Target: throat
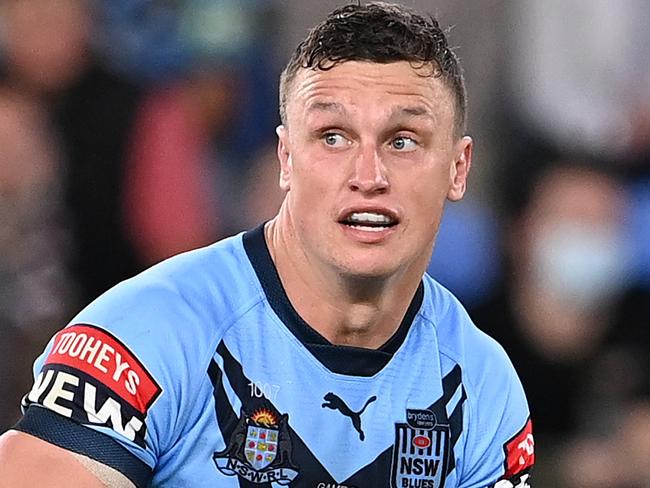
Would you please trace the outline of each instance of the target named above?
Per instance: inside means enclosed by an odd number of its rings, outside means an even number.
[[[294,310],[307,325],[332,344],[372,349],[377,349],[384,345],[398,329],[419,282],[411,289],[402,282],[374,277],[363,277],[344,275],[337,269],[326,266],[314,266],[297,243],[296,239],[280,228],[274,220],[265,226],[266,241],[284,291]]]
[[[376,307],[367,305],[352,305],[347,312],[340,315],[335,321],[335,325],[329,328],[325,336],[332,344],[375,349],[381,347],[394,332],[394,327],[387,328],[381,324],[382,315]]]

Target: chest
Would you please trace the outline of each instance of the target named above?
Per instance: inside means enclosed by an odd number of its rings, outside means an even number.
[[[204,405],[200,415],[168,458],[169,466],[162,466],[157,477],[162,480],[169,471],[168,486],[280,486],[326,488],[371,487],[438,488],[454,486],[456,458],[453,447],[462,433],[462,405],[464,398],[459,367],[445,372],[436,350],[411,350],[407,342],[376,375],[368,377],[333,373],[306,348],[289,336],[266,334],[254,329],[248,334],[238,333],[224,338],[217,348],[206,373],[208,378],[195,400]]]

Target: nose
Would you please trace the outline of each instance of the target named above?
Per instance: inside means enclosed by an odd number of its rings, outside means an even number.
[[[386,169],[376,148],[372,145],[362,146],[359,153],[355,158],[353,170],[348,183],[350,191],[366,193],[384,193],[388,190],[389,186]]]

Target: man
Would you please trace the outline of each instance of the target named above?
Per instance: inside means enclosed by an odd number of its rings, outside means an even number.
[[[534,458],[528,410],[522,388],[502,348],[475,328],[458,302],[425,273],[445,201],[461,199],[471,162],[472,140],[464,135],[465,93],[458,63],[437,23],[394,5],[372,4],[341,7],[315,28],[299,46],[283,74],[280,92],[282,124],[279,128],[280,185],[287,193],[278,215],[260,228],[169,260],[112,289],[89,306],[52,340],[34,368],[38,379],[24,402],[25,416],[4,439],[0,453],[2,486],[69,486],[72,475],[84,486],[145,486],[444,487],[525,487]]]

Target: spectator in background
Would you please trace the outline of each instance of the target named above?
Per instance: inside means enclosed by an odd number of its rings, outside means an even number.
[[[208,244],[220,235],[216,185],[218,165],[211,159],[211,145],[213,133],[224,128],[232,111],[232,94],[235,82],[226,72],[193,72],[171,86],[165,86],[149,94],[138,114],[125,180],[124,219],[127,224],[129,237],[141,263],[152,264],[177,253]]]
[[[59,149],[43,108],[29,93],[16,86],[6,77],[0,80],[0,410],[0,432],[10,427],[20,415],[17,403],[32,380],[19,360],[32,355],[42,348],[46,337],[53,332],[54,324],[67,317],[74,301],[75,287],[66,268],[70,255],[70,242],[62,196]]]
[[[571,488],[647,488],[650,484],[650,466],[647,461],[650,457],[650,400],[646,397],[645,399],[630,403],[620,417],[613,419],[613,431],[609,436],[599,435],[583,436],[574,440],[557,464],[567,486]]]
[[[89,47],[93,19],[87,3],[82,0],[8,0],[0,4],[2,78],[0,90],[0,135],[2,142],[0,169],[0,334],[0,431],[11,425],[20,413],[16,402],[29,386],[30,380],[20,362],[42,348],[55,323],[65,320],[83,297],[94,296],[135,271],[122,237],[121,227],[116,210],[120,192],[121,154],[133,90],[98,64]]]
[[[80,290],[82,301],[93,297],[137,271],[136,263],[124,238],[123,224],[120,220],[121,179],[125,145],[137,96],[137,89],[107,70],[90,47],[91,38],[98,35],[90,5],[84,0],[10,0],[2,6],[2,19],[4,24],[3,53],[7,82],[23,93],[27,93],[41,104],[60,146],[62,184],[75,246],[74,258],[70,265]]]
[[[523,0],[512,3],[511,18],[514,51],[510,59],[509,104],[516,121],[533,136],[560,149],[622,160],[639,151],[647,152],[650,148],[650,55],[647,47],[650,43],[650,10],[645,0],[595,0],[591,2],[580,0],[550,0],[545,2]]]
[[[253,62],[252,54],[256,52],[269,54],[268,46],[260,45],[260,38],[273,39],[267,31],[273,20],[265,2],[242,3],[228,0],[220,1],[192,0],[179,5],[176,13],[176,37],[181,60],[175,71],[153,86],[140,108],[132,139],[125,181],[124,219],[128,226],[128,235],[141,263],[148,265],[180,252],[202,246],[228,234],[241,230],[244,219],[240,203],[247,197],[241,190],[251,158],[263,143],[256,134],[265,128],[270,135],[276,119],[270,121],[265,112],[276,107],[274,94],[273,102],[261,107],[257,100],[268,88],[260,89],[260,80],[271,75],[267,62]]]
[[[278,184],[281,175],[276,163],[277,155],[276,147],[271,146],[262,149],[253,160],[249,169],[245,175],[245,185],[242,192],[242,223],[245,228],[252,228],[256,222],[264,222],[271,219],[277,212],[282,202],[284,195]]]
[[[536,483],[542,486],[570,486],[567,478],[558,479],[560,462],[566,455],[564,444],[574,437],[598,435],[613,438],[617,422],[627,415],[627,403],[646,395],[649,386],[648,333],[649,301],[633,292],[630,254],[624,226],[628,202],[625,187],[611,174],[570,161],[561,161],[540,172],[524,206],[515,214],[507,227],[506,260],[509,265],[504,288],[488,303],[473,310],[473,317],[478,325],[501,342],[511,357],[527,391],[541,448],[536,469]]]
[[[497,98],[502,118],[501,130],[502,162],[497,171],[498,204],[509,205],[512,198],[521,199],[517,182],[526,181],[537,166],[548,160],[583,155],[591,159],[602,159],[604,165],[619,173],[626,183],[634,186],[639,209],[647,214],[650,200],[650,68],[650,28],[650,11],[646,0],[597,0],[590,2],[579,0],[509,1],[508,24],[512,51],[506,51],[503,83]],[[648,250],[647,244],[650,234],[641,212],[632,222],[638,245]],[[637,252],[641,274],[646,275],[646,283],[650,283],[650,253],[641,249]]]

